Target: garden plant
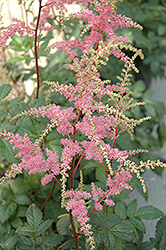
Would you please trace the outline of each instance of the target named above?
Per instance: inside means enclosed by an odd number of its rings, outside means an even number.
[[[133,46],[128,38],[118,34],[122,28],[133,28],[142,30],[142,26],[123,15],[119,14],[117,7],[118,0],[73,0],[20,0],[19,4],[23,6],[26,18],[25,22],[14,17],[10,26],[1,28],[0,41],[3,69],[1,69],[0,106],[1,129],[0,136],[0,151],[3,164],[8,168],[1,179],[0,229],[0,249],[47,249],[84,249],[95,250],[113,249],[117,250],[126,249],[166,249],[166,218],[160,210],[152,206],[145,206],[137,209],[137,203],[136,199],[125,205],[123,201],[137,185],[146,194],[146,187],[142,174],[146,169],[162,168],[166,165],[159,160],[150,159],[142,160],[148,152],[145,148],[135,148],[132,142],[134,138],[133,134],[136,127],[143,123],[148,123],[150,116],[135,118],[132,114],[131,110],[144,105],[143,101],[135,101],[132,84],[133,79],[132,72],[139,72],[135,64],[136,58],[144,59],[142,51]],[[102,78],[102,69],[112,57],[124,65],[114,81]],[[156,235],[148,241],[143,242],[143,235],[147,232],[142,219],[155,219],[160,218],[156,226]],[[36,81],[36,87],[30,97],[25,94],[20,83],[29,79]],[[38,15],[33,17],[33,23],[28,20],[32,5],[38,3]],[[68,13],[68,6],[75,3],[79,10],[73,13]],[[17,56],[9,58],[10,50],[17,51]],[[60,34],[61,40],[54,39],[56,33]],[[44,58],[47,66],[39,65]]]

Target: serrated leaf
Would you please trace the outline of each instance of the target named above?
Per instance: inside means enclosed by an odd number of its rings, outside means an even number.
[[[124,249],[125,245],[125,241],[124,240],[117,237],[115,237],[116,247],[115,249],[117,250],[121,250]]]
[[[35,244],[35,240],[31,238],[23,237],[21,237],[21,240],[20,238],[17,244],[19,248],[25,250],[23,249],[30,250],[36,250]]]
[[[165,250],[166,248],[166,228],[163,232],[163,235],[160,243],[161,249],[161,250]]]
[[[120,218],[125,219],[126,219],[126,209],[125,205],[121,202],[117,202],[114,208],[115,209],[115,213],[117,216],[118,214]]]
[[[144,249],[148,250],[151,250],[155,248],[153,248],[156,244],[156,240],[154,238],[150,238],[150,241],[146,242],[148,241],[142,243],[139,245],[140,249],[141,250],[146,250]]]
[[[23,226],[25,227],[18,228],[16,232],[21,236],[30,236],[30,237],[34,236],[35,232],[34,229],[33,229],[29,227]]]
[[[37,233],[37,236],[41,235],[42,233],[48,230],[51,226],[53,222],[53,220],[51,219],[49,219],[40,224],[38,228],[36,229]]]
[[[129,221],[122,221],[122,222],[118,224],[111,228],[110,229],[110,230],[114,236],[119,237],[117,238],[121,238],[127,241],[131,241],[136,237],[136,233],[133,226],[132,225]]]
[[[41,184],[41,179],[43,176],[43,172],[39,173],[35,173],[35,175],[28,175],[30,174],[26,171],[24,171],[23,176],[24,174],[24,179],[26,183],[26,185],[32,189],[34,189],[39,185]]]
[[[103,235],[104,247],[105,245],[106,249],[110,249],[114,250],[115,248],[115,239],[113,235],[110,231],[106,230],[104,230]]]
[[[0,119],[3,119],[7,117],[8,113],[7,112],[3,106],[0,106]]]
[[[163,233],[164,230],[165,232],[166,228],[166,216],[162,218],[157,222],[155,233],[155,236],[158,241],[160,241],[162,237]]]
[[[15,196],[15,202],[20,205],[30,205],[31,203],[31,202],[30,198],[25,195],[17,195],[19,196]]]
[[[25,206],[20,205],[18,208],[17,215],[17,217],[25,217],[26,215],[27,207]]]
[[[14,192],[15,195],[20,195],[20,196],[24,195],[28,195],[29,193],[29,187],[28,189],[27,184],[23,183],[18,180],[18,181],[15,179],[11,179],[13,180],[10,180],[9,184],[12,190],[12,196]]]
[[[7,141],[5,141],[2,137],[0,140],[0,152],[4,158],[5,158],[8,163],[18,163],[17,158],[16,160],[15,156],[17,152],[18,151],[13,150],[12,145]]]
[[[58,233],[61,235],[66,235],[70,234],[70,228],[69,230],[70,226],[70,218],[68,216],[64,216],[62,217],[58,220],[58,221],[56,225]]]
[[[119,225],[117,224],[121,223],[122,220],[119,218],[120,217],[114,214],[109,214],[105,216],[106,220],[106,222],[105,226],[108,230],[109,229],[115,226],[115,225]]]
[[[74,239],[70,239],[65,242],[60,246],[59,246],[57,250],[64,249],[74,249],[75,246]]]
[[[40,237],[37,237],[37,245],[40,246],[41,246],[43,240],[42,236],[38,236]]]
[[[59,203],[58,202],[50,201],[46,204],[45,209],[47,215],[48,213],[49,217],[47,218],[52,219],[56,222],[58,221],[58,217],[61,213],[62,214],[63,211]]]
[[[2,243],[4,244],[0,243],[2,244],[4,248],[3,249],[7,250],[11,250],[15,245],[17,241],[17,236],[12,236],[14,237],[11,237],[4,242]]]
[[[127,207],[127,215],[128,217],[132,217],[135,213],[137,208],[137,200],[135,199],[131,201]]]
[[[92,213],[91,220],[94,226],[96,226],[98,228],[104,223],[106,222],[106,216],[104,215],[105,216],[102,215],[100,216],[93,214]]]
[[[158,209],[152,206],[145,206],[140,208],[136,211],[136,212],[134,216],[135,217],[139,217],[143,219],[156,219],[164,215],[163,214],[159,209]]]
[[[8,203],[4,205],[0,206],[0,221],[2,224],[8,220],[11,216],[13,216],[16,211],[17,207],[16,203],[12,202],[10,203]]]
[[[42,213],[39,208],[36,208],[38,207],[34,204],[32,204],[28,209],[26,215],[27,220],[30,226],[31,226],[36,230],[40,223],[42,219],[42,215],[43,217]]]
[[[19,229],[17,228],[22,227],[23,223],[21,219],[19,218],[17,218],[11,221],[11,225],[16,229]]]
[[[144,233],[146,233],[146,229],[145,226],[142,221],[138,218],[133,217],[132,219],[131,217],[129,221],[133,224],[134,228],[135,227]]]
[[[60,244],[61,244],[62,240],[63,242],[64,237],[62,235],[56,234],[52,234],[54,235],[48,235],[44,237],[44,239],[43,244],[47,247],[54,247]]]
[[[10,85],[9,84],[5,84],[1,86],[0,87],[0,100],[4,100],[3,99],[8,96],[12,89]]]
[[[103,235],[101,230],[95,230],[94,235],[94,236],[96,247],[97,248],[101,246],[103,239]]]

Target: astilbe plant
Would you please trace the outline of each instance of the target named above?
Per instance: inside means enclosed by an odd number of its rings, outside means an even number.
[[[91,249],[95,249],[95,243],[93,235],[93,229],[91,226],[91,215],[96,211],[102,211],[104,203],[106,207],[106,213],[108,213],[108,207],[116,205],[111,196],[120,194],[122,190],[128,189],[132,189],[129,183],[134,172],[140,181],[145,193],[146,189],[141,173],[146,168],[158,166],[166,167],[160,161],[154,162],[152,161],[136,163],[130,160],[130,156],[148,151],[139,149],[121,151],[116,147],[116,143],[121,133],[128,133],[133,140],[132,134],[135,127],[144,121],[151,118],[145,117],[138,120],[126,117],[126,111],[144,103],[134,103],[130,89],[131,70],[138,71],[134,63],[135,58],[139,56],[143,59],[142,51],[131,46],[129,40],[121,36],[117,36],[115,32],[118,28],[128,28],[132,27],[142,29],[139,25],[128,18],[117,13],[116,4],[118,0],[98,0],[84,1],[58,0],[60,1],[49,0],[44,3],[40,0],[39,3],[39,13],[36,23],[31,23],[30,27],[25,25],[25,23],[17,19],[13,19],[13,24],[3,31],[0,40],[2,48],[9,38],[17,33],[21,36],[26,33],[30,36],[34,36],[35,42],[36,67],[37,79],[37,93],[36,98],[38,98],[39,84],[38,59],[38,52],[37,33],[39,30],[39,35],[44,30],[54,29],[47,25],[47,18],[51,17],[51,8],[53,7],[58,11],[61,22],[62,29],[65,29],[65,21],[71,18],[77,18],[86,22],[85,28],[81,33],[78,39],[58,41],[51,45],[49,49],[62,49],[69,57],[69,62],[65,67],[75,73],[76,84],[63,85],[58,82],[44,82],[51,87],[45,94],[54,93],[61,93],[70,103],[70,107],[63,108],[53,103],[39,108],[32,108],[17,115],[12,119],[17,119],[23,116],[31,116],[47,118],[49,122],[40,137],[33,144],[27,133],[23,136],[5,131],[1,132],[1,136],[14,145],[13,149],[18,150],[16,155],[20,160],[19,164],[14,163],[10,171],[7,171],[5,175],[1,180],[1,184],[25,170],[31,175],[40,172],[46,173],[40,182],[44,185],[53,179],[57,182],[61,190],[61,205],[66,209],[69,214],[70,220],[75,242],[75,250],[79,249],[79,238],[83,233],[86,237]],[[86,191],[83,181],[82,174],[80,183],[76,187],[75,180],[76,172],[79,172],[80,163],[83,158],[90,161],[93,160],[99,163],[100,167],[104,169],[106,177],[105,188],[98,187],[95,183],[91,183],[91,191]],[[106,65],[111,55],[124,62],[124,67],[116,85],[112,85],[110,80],[102,80],[99,73],[100,65]],[[47,148],[43,151],[42,144],[47,142],[44,137],[55,130],[64,137],[61,140],[62,150],[61,155]],[[83,2],[84,6],[81,11],[73,14],[67,15],[66,4],[72,4],[74,1],[77,5]],[[129,50],[134,54],[130,59],[124,52],[125,50]]]

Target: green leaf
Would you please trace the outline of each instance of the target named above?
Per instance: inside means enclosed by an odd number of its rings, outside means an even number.
[[[21,240],[20,238],[17,244],[19,248],[25,250],[23,249],[29,250],[27,249],[32,250],[36,250],[35,244],[35,240],[31,238],[23,237],[21,237]]]
[[[155,236],[158,241],[161,241],[163,234],[163,233],[166,229],[166,216],[162,218],[157,222],[155,233]]]
[[[22,46],[22,37],[21,37],[17,35],[13,36],[12,37],[12,42],[11,42],[13,45]]]
[[[149,250],[155,249],[154,248],[156,244],[156,240],[154,238],[150,238],[150,241],[147,242],[147,241],[140,244],[140,250],[146,250],[144,249]]]
[[[10,85],[9,84],[5,84],[1,86],[0,87],[0,100],[1,100],[8,96],[12,89]]]
[[[135,213],[137,208],[137,200],[135,199],[131,201],[127,207],[127,215],[128,217],[132,217]]]
[[[149,104],[147,103],[146,102],[145,106],[144,106],[149,115],[153,117],[154,119],[156,116],[156,112],[154,108],[152,108],[154,107]]]
[[[96,168],[96,179],[105,184],[106,182],[106,178],[105,171],[103,167],[100,166]]]
[[[27,207],[25,206],[19,205],[17,215],[17,217],[25,217],[26,215]]]
[[[10,203],[8,203],[4,205],[0,206],[0,221],[2,224],[8,220],[9,218],[15,214],[17,207],[16,203],[12,202]]]
[[[26,184],[27,183],[21,183],[23,182],[18,179],[13,179],[11,180],[10,180],[9,184],[12,190],[12,196],[13,194],[13,193],[18,196],[27,195],[29,194],[29,189]]]
[[[136,233],[134,228],[132,224],[128,221],[122,221],[121,223],[114,226],[115,227],[110,228],[110,233],[111,231],[113,235],[119,238],[121,238],[127,241],[131,241],[136,237]]]
[[[10,59],[6,62],[9,63],[13,63],[24,60],[24,58],[22,57],[14,57]],[[18,48],[17,51],[23,51],[22,50],[21,48],[21,50]],[[15,50],[16,50],[16,49],[15,48]],[[19,50],[18,50],[18,49],[19,49]]]
[[[146,229],[144,224],[141,220],[141,219],[133,217],[134,218],[130,218],[129,220],[133,225],[135,227],[144,233],[146,233]]]
[[[12,219],[11,224],[12,226],[17,229],[20,227],[22,227],[23,223],[21,219],[19,218],[17,218],[13,220]]]
[[[161,146],[163,146],[164,142],[165,144],[166,138],[166,128],[165,124],[163,120],[160,120],[159,123],[157,131],[158,133],[159,141]]]
[[[40,246],[41,246],[43,239],[43,238],[44,237],[41,236],[37,237],[37,245]],[[44,247],[43,245],[44,249],[46,248]]]
[[[57,250],[64,249],[74,249],[75,246],[74,239],[70,239],[65,242],[60,246],[59,246]]]
[[[135,92],[136,91],[137,93],[137,91],[142,92],[146,89],[146,85],[144,81],[143,80],[139,80],[135,82],[133,86]]]
[[[113,235],[110,231],[106,230],[104,230],[103,233],[104,234],[103,237],[104,244],[106,248],[106,249],[110,249],[114,250],[115,248],[115,239]]]
[[[50,201],[46,204],[45,209],[46,214],[47,214],[50,216],[46,218],[53,219],[56,223],[58,220],[58,216],[64,212],[61,207],[59,203],[54,201]]]
[[[24,180],[26,184],[27,185],[29,185],[27,186],[31,188],[29,189],[34,189],[41,184],[41,179],[43,176],[43,172],[39,173],[35,173],[35,175],[28,175],[30,174],[26,171],[25,170],[23,174],[24,176]]]
[[[31,202],[30,198],[25,195],[17,195],[19,196],[15,196],[15,202],[20,205],[30,205],[31,203]]]
[[[140,208],[139,208],[135,214],[134,217],[139,217],[143,219],[148,219],[148,220],[152,219],[156,219],[164,215],[163,214],[159,209],[158,209],[152,206],[145,206]]]
[[[48,235],[44,237],[43,245],[45,245],[47,247],[54,247],[60,244],[61,244],[62,240],[63,242],[64,237],[62,235],[56,234],[52,234],[54,235]]]
[[[12,236],[14,237],[11,237],[4,242],[0,244],[4,247],[3,249],[7,250],[11,250],[15,245],[17,241],[17,236]]]
[[[125,241],[124,240],[117,237],[115,237],[116,247],[115,249],[117,250],[121,250],[124,249],[125,245]]]
[[[97,250],[99,248],[97,247],[101,247],[103,240],[103,235],[101,230],[95,230],[94,234],[94,238],[96,247]]]
[[[117,202],[114,208],[115,210],[115,214],[120,216],[120,218],[125,219],[126,219],[126,209],[125,205],[121,202]]]
[[[166,31],[166,29],[165,25],[161,24],[160,24],[157,29],[157,31],[160,37],[160,35],[165,35]]]
[[[148,189],[144,194],[143,189],[143,188],[140,182],[136,176],[134,174],[132,179],[133,185],[133,187],[136,187],[138,191],[145,199],[147,202],[148,196]]]
[[[18,228],[16,232],[21,236],[30,236],[31,237],[35,235],[35,233],[34,229],[30,228],[31,227],[23,226],[25,227]]]
[[[28,209],[26,215],[27,220],[30,226],[31,226],[36,230],[40,223],[42,219],[42,215],[43,217],[42,213],[39,208],[36,208],[38,207],[34,204],[32,204]]]
[[[61,141],[62,137],[57,131],[53,131],[52,133],[48,134],[48,137],[47,135],[46,139],[48,143],[47,148],[49,144],[49,148],[54,152],[56,151],[59,157],[61,156],[62,149],[61,145]]]
[[[2,137],[0,140],[0,151],[2,155],[6,160],[9,163],[18,163],[17,158],[16,160],[15,156],[17,152],[18,151],[13,150],[12,145],[7,141],[5,141]]]
[[[0,119],[3,119],[7,117],[8,113],[7,112],[3,106],[0,106]]]
[[[61,235],[66,235],[70,234],[70,228],[69,230],[70,226],[70,220],[69,216],[66,215],[66,216],[61,217],[58,221],[56,225],[58,233]]]
[[[37,236],[41,235],[42,233],[48,230],[51,226],[53,222],[53,220],[51,219],[49,219],[40,224],[38,228],[36,229],[37,233]]]

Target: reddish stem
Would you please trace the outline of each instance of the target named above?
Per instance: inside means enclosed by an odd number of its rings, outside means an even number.
[[[109,193],[110,191],[109,189],[105,194],[99,201],[98,203],[101,203]],[[88,217],[92,217],[91,216],[95,210],[95,206],[91,212]]]
[[[75,243],[75,250],[78,250],[79,249],[79,245],[78,242],[79,236],[76,232],[76,231],[73,219],[72,211],[70,209],[69,213],[70,217],[70,222],[72,227]],[[75,159],[75,155],[72,159],[70,173],[70,189],[73,190],[74,188],[74,171]],[[78,109],[77,108],[75,122],[73,128],[73,141],[75,144],[76,136],[77,131],[75,126],[78,121],[80,117],[80,113]]]
[[[35,39],[34,43],[35,53],[35,62],[36,66],[37,82],[37,88],[36,95],[36,99],[38,99],[39,93],[39,85],[40,87],[39,78],[39,74],[40,76],[39,72],[38,59],[38,53],[39,45],[37,39],[37,35],[39,24],[41,11],[42,5],[41,7],[42,1],[43,0],[38,0],[39,2],[39,8],[37,21],[35,31]]]
[[[104,168],[106,173],[108,173],[108,171],[102,162],[99,163],[104,167],[102,168]]]
[[[56,181],[57,180],[54,180],[51,190],[47,198],[44,202],[41,208],[40,207],[41,212],[51,197],[52,194],[55,187]]]
[[[55,176],[53,177],[54,179],[62,190],[62,187],[57,178]],[[48,171],[51,175],[51,171],[48,170]]]
[[[73,218],[71,210],[69,212],[70,217],[70,221],[72,228],[75,242],[75,250],[78,250],[79,249],[78,240],[78,236],[76,232],[73,220]]]
[[[7,112],[11,115],[12,118],[13,116],[9,110],[8,110],[1,100],[0,101],[1,104]],[[18,119],[17,118],[17,120],[18,120]]]
[[[86,153],[83,153],[78,162],[73,173],[75,176],[75,173],[81,161],[85,154]]]

